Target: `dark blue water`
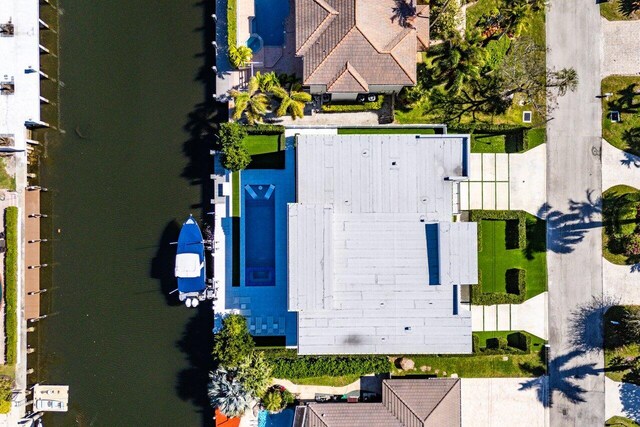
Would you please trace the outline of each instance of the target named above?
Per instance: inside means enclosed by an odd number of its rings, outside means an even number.
[[[289,12],[289,0],[255,0],[255,17],[253,21],[253,31],[259,34],[263,38],[265,46],[282,46],[284,43],[284,24]]]

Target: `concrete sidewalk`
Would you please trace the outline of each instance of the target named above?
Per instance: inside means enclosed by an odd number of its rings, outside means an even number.
[[[630,154],[615,147],[603,139],[602,146],[602,185],[603,191],[614,186],[623,184],[631,186],[640,190],[640,157]]]
[[[609,378],[605,378],[606,399],[605,408],[605,418],[608,419],[614,416],[620,416],[632,419],[637,422],[640,422],[640,386],[634,384],[618,382],[614,381]]]
[[[640,305],[640,270],[635,270],[638,266],[626,265],[617,265],[610,262],[603,258],[604,294],[612,296],[619,299],[621,305]]]
[[[545,408],[539,398],[539,392],[544,390],[546,386],[546,377],[539,378],[462,378],[461,392],[462,396],[462,427],[506,427],[541,427],[549,425]]]
[[[521,304],[504,304],[488,306],[481,306],[477,305],[471,306],[472,320],[472,331],[510,331],[523,330],[544,339],[548,339],[547,326],[547,309],[548,291],[527,300]]]

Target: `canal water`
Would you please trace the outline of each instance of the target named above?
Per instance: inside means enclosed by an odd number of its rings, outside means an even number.
[[[206,384],[211,352],[211,309],[203,305],[197,310],[178,305],[176,295],[167,296],[176,286],[173,277],[173,259],[179,226],[191,212],[198,218],[206,217],[209,189],[202,189],[209,172],[209,121],[217,120],[206,100],[211,98],[210,41],[213,30],[212,3],[168,0],[105,1],[59,0],[60,44],[58,52],[60,75],[59,122],[49,117],[60,128],[42,135],[47,142],[38,171],[41,184],[49,189],[45,196],[50,216],[48,226],[51,245],[45,255],[50,266],[43,279],[51,290],[45,294],[44,307],[50,316],[37,324],[37,370],[34,380],[70,385],[70,412],[46,416],[47,426],[211,426],[211,412],[206,403]]]

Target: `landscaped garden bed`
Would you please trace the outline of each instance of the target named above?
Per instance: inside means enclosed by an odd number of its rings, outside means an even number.
[[[610,76],[602,80],[601,89],[603,94],[611,93],[612,95],[608,97],[603,96],[602,103],[603,136],[605,140],[614,146],[620,149],[636,155],[640,155],[640,77],[618,76]],[[620,118],[620,122],[612,122],[610,113],[614,111],[619,112]]]
[[[604,318],[604,325],[605,371],[607,376],[613,380],[628,382],[640,385],[640,306],[613,306],[606,311]]]
[[[479,284],[471,286],[471,303],[479,305],[510,304],[518,304],[545,291],[547,287],[546,268],[546,225],[544,221],[522,211],[470,211],[470,221],[478,223],[478,244]]]
[[[606,190],[603,194],[603,222],[602,233],[603,257],[614,264],[623,265],[631,265],[640,262],[640,191],[630,186],[619,185]]]
[[[624,20],[635,20],[640,19],[640,3],[636,0],[609,0],[600,2],[600,11],[602,16],[611,21]]]
[[[442,37],[443,43],[433,45],[418,66],[418,85],[402,92],[396,112],[396,120],[401,123],[453,122],[462,124],[477,123],[523,125],[523,112],[531,111],[531,123],[541,125],[545,122],[547,80],[544,5],[537,1],[527,1],[525,13],[517,12],[507,0],[480,0],[466,9],[467,32],[460,37],[455,30]],[[498,143],[495,151],[505,151]]]

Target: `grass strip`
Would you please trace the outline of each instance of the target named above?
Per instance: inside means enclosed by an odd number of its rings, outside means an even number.
[[[5,210],[5,231],[6,241],[5,270],[5,324],[6,346],[6,364],[15,364],[17,357],[17,325],[18,321],[17,316],[17,271],[18,241],[17,237],[18,227],[18,207],[7,207]]]

